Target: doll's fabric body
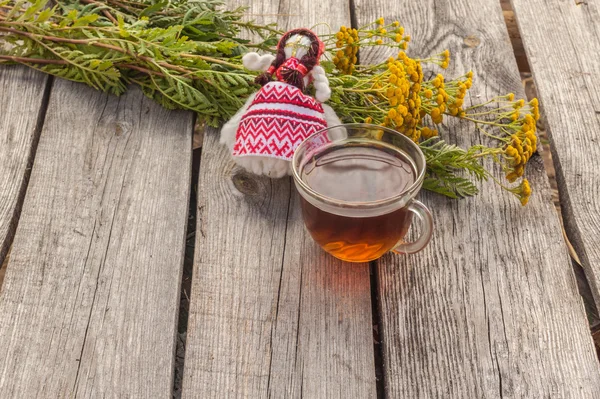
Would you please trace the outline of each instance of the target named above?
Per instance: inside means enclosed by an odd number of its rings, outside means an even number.
[[[313,98],[304,94],[296,87],[280,81],[266,83],[256,95],[253,101],[242,117],[236,133],[236,140],[233,149],[233,156],[263,156],[281,159],[289,161],[298,145],[313,133],[327,127],[323,106]]]

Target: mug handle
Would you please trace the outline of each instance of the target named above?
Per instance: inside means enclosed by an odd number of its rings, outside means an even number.
[[[429,242],[433,233],[433,218],[428,208],[419,201],[413,200],[407,209],[417,216],[422,226],[423,230],[420,236],[416,241],[407,243],[402,241],[397,244],[392,250],[394,252],[398,254],[412,254],[421,251]]]

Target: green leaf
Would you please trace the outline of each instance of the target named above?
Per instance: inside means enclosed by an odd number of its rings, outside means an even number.
[[[39,13],[36,20],[37,23],[42,23],[47,21],[52,17],[54,16],[56,8],[46,8]]]
[[[99,15],[95,14],[89,14],[91,15],[86,15],[79,18],[74,22],[72,26],[75,27],[87,26],[96,21],[99,17]]]
[[[424,180],[422,188],[454,199],[468,197],[478,194],[478,188],[470,181],[468,179],[456,176],[449,176],[443,177],[432,175],[428,175]]]
[[[151,5],[143,10],[139,15],[141,17],[148,17],[156,13],[157,12],[162,10],[168,5],[168,1],[159,1],[152,5]]]

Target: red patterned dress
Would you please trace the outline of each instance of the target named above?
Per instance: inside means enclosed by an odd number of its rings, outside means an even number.
[[[313,98],[304,94],[296,87],[280,81],[268,82],[259,92],[243,116],[238,127],[233,152],[233,156],[263,156],[291,160],[294,152],[298,145],[313,133],[327,127],[322,105]]]

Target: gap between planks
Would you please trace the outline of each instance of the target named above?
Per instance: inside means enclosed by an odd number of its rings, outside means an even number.
[[[8,231],[4,245],[0,245],[0,293],[1,293],[10,253],[21,212],[23,203],[29,182],[31,172],[35,159],[36,152],[49,103],[50,94],[54,80],[54,76],[46,75],[45,82],[40,108],[37,117],[28,156],[27,166],[24,172],[23,178]],[[16,66],[15,68],[26,68],[24,67]]]

